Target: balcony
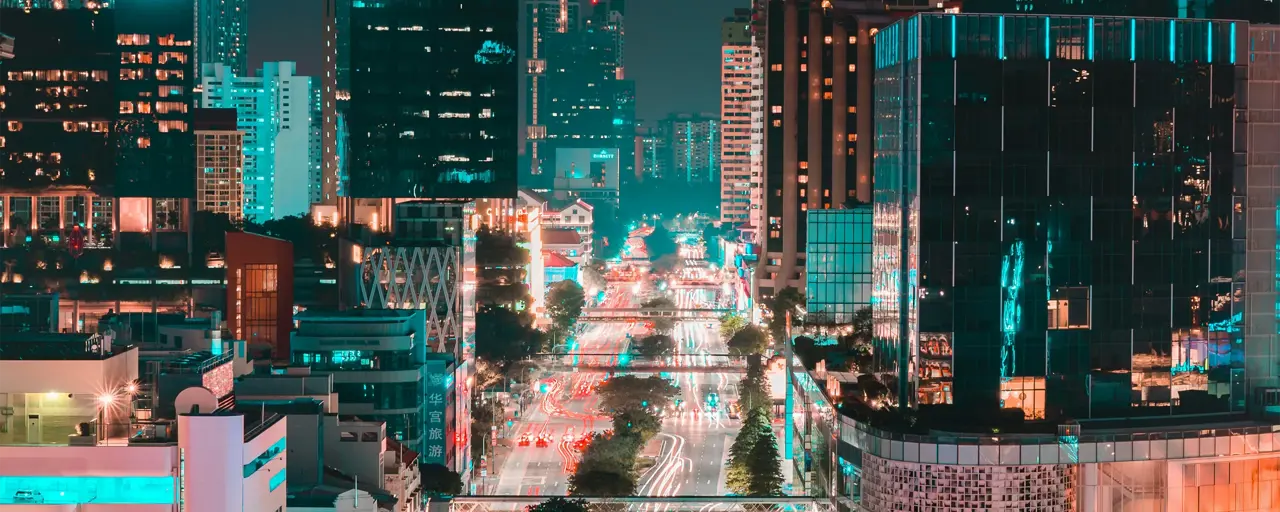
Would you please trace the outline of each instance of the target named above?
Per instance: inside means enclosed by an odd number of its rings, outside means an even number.
[[[0,406],[0,446],[127,446],[143,444],[168,444],[176,442],[176,425],[170,422],[131,421],[131,402],[124,397],[104,394],[96,396],[79,394],[45,393],[19,393],[8,395],[10,405]]]

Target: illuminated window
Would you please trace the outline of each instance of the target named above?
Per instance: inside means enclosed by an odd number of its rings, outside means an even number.
[[[833,97],[833,93],[829,91],[823,93],[823,99],[827,100],[831,100]]]
[[[847,134],[847,141],[850,142],[856,142],[857,140],[857,134],[855,133],[851,133]]]
[[[782,106],[780,105],[774,105],[772,106],[771,107],[771,113],[778,114],[782,113]]]
[[[144,114],[148,114],[152,113],[152,106],[150,102],[137,102],[136,107],[136,113]],[[125,113],[124,111],[120,113]]]
[[[1022,409],[1025,419],[1043,419],[1045,411],[1045,378],[1032,376],[1022,377],[1015,376],[1001,382],[1001,404],[1004,409]]]
[[[160,64],[164,64],[171,60],[180,63],[187,63],[187,55],[180,52],[164,52],[159,55],[157,62]]]
[[[856,72],[856,64],[849,64],[848,67],[848,72],[852,73],[855,72]]]
[[[809,167],[808,162],[806,161],[800,161],[799,164],[799,168],[802,169],[808,169]]]
[[[773,120],[772,122],[772,126],[775,127],[781,127],[782,123],[781,120]]]
[[[176,86],[167,85],[163,86],[160,86],[158,92],[161,97],[170,96],[175,96],[183,94],[184,88],[181,86]]]
[[[1090,287],[1060,287],[1053,291],[1048,302],[1048,329],[1090,329]]]
[[[824,85],[829,86],[831,86],[833,83],[833,79],[831,78],[825,78],[824,81]]]
[[[170,101],[161,101],[156,103],[156,112],[161,114],[174,113],[183,113],[187,112],[187,104],[182,102]]]
[[[151,144],[150,143],[150,139],[146,137],[137,137],[137,148],[149,148]]]
[[[852,105],[847,108],[847,112],[851,114],[856,114],[856,106],[852,106]]]
[[[23,126],[22,122],[18,121],[8,121],[7,125],[8,131],[13,132],[17,132],[22,130]]]
[[[800,67],[800,72],[807,72],[807,64],[801,64]]]
[[[824,43],[827,44],[831,44],[833,43],[833,39],[832,36],[825,36],[824,39]]]
[[[771,67],[771,71],[782,71],[782,64],[772,64]]]
[[[142,34],[120,34],[117,38],[117,44],[123,46],[146,45],[150,43],[150,35]]]
[[[855,36],[849,36],[848,41],[849,44],[856,44],[857,40],[857,37]]]
[[[797,179],[798,183],[803,184],[807,184],[808,180],[808,176],[806,175],[799,175]]]
[[[187,125],[185,121],[167,120],[157,122],[160,133],[166,133],[171,131],[178,132],[187,132]]]
[[[156,70],[156,79],[162,81],[172,79],[177,80],[181,80],[183,77],[183,72],[180,70]]]

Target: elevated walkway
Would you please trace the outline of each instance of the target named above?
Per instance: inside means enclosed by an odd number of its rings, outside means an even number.
[[[658,318],[668,318],[676,320],[702,320],[709,321],[716,320],[725,314],[734,310],[726,308],[700,309],[670,309],[648,308],[585,308],[580,316],[579,321],[605,322],[614,321],[643,321]]]

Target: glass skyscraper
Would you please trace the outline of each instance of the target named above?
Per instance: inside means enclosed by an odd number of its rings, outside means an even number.
[[[402,0],[353,0],[348,20],[340,20],[339,32],[349,30],[349,37],[340,41],[351,57],[339,56],[339,87],[345,79],[343,68],[349,66],[350,101],[345,117],[349,140],[345,195],[355,198],[425,198],[514,197],[516,193],[516,158],[518,139],[518,60],[516,54],[519,4],[508,0],[471,0],[464,2],[426,2]]]
[[[807,212],[806,279],[806,322],[817,325],[849,325],[859,310],[870,307],[871,292],[872,210],[869,205],[858,205],[848,209],[811,210]]]
[[[197,0],[198,8],[197,19],[198,33],[196,42],[199,61],[196,69],[201,70],[205,64],[223,64],[230,68],[236,76],[249,76],[248,59],[248,0]]]
[[[1269,273],[1246,273],[1246,205],[1255,199],[1247,186],[1243,112],[1249,27],[1245,22],[1106,17],[922,14],[879,31],[875,59],[875,372],[890,378],[903,405],[952,404],[963,410],[1020,410],[1025,419],[1116,418],[1241,412],[1246,405],[1245,340],[1254,329],[1271,329],[1259,344],[1274,338],[1274,318],[1264,325],[1245,315],[1248,287],[1275,285]],[[925,378],[942,364],[948,379]],[[1274,259],[1273,244],[1255,261]]]

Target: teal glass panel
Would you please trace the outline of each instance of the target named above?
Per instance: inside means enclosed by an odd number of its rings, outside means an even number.
[[[45,504],[172,504],[175,498],[175,478],[170,476],[142,477],[80,477],[58,476],[0,476],[0,503],[7,503],[18,491],[33,491],[37,502],[41,501]]]
[[[286,481],[286,469],[281,469],[277,474],[273,475],[269,482],[269,491],[273,491]]]
[[[286,438],[282,438],[275,443],[252,461],[244,466],[243,471],[244,478],[248,478],[262,468],[271,460],[285,450],[286,446]]]

